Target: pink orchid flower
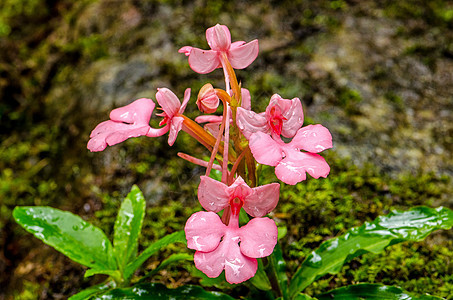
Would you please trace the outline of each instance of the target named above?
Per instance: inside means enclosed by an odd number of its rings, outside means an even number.
[[[275,166],[275,173],[278,179],[288,184],[293,185],[306,179],[306,171],[314,178],[327,177],[330,171],[330,167],[322,157],[316,153],[332,147],[332,138],[329,130],[321,125],[316,125],[309,125],[298,130],[292,141],[286,144],[280,139],[276,139],[264,133],[259,131],[251,135],[249,141],[249,146],[253,155],[257,162],[266,165]],[[300,152],[301,149],[308,152]]]
[[[211,278],[218,277],[225,269],[225,276],[227,281],[232,284],[244,282],[254,276],[257,270],[257,258],[265,257],[271,254],[277,242],[278,231],[274,221],[266,217],[262,218],[255,218],[250,221],[244,226],[239,228],[238,221],[238,215],[232,214],[228,226],[222,223],[219,216],[213,212],[206,212],[202,211],[193,214],[188,220],[185,226],[185,231],[188,248],[197,250],[194,256],[195,267]]]
[[[147,135],[151,128],[149,125],[149,121],[155,105],[151,99],[141,98],[128,105],[112,110],[110,114],[110,120],[101,123],[97,125],[90,135],[90,139],[87,146],[88,149],[93,152],[102,151],[109,145],[110,146],[120,143],[129,138]]]
[[[156,99],[159,104],[162,108],[163,112],[157,115],[164,118],[159,124],[160,126],[165,125],[161,130],[166,127],[169,134],[168,142],[171,147],[173,145],[179,132],[182,128],[183,123],[184,119],[182,115],[185,109],[190,98],[190,88],[186,89],[184,94],[184,98],[182,104],[181,103],[176,95],[172,91],[167,88],[159,88],[156,94]]]
[[[171,147],[174,143],[178,133],[182,128],[183,119],[182,115],[190,98],[190,89],[186,89],[182,105],[176,95],[167,88],[160,88],[156,94],[156,99],[161,106],[163,111],[159,116],[165,117],[159,124],[165,126],[161,128],[154,128],[150,127],[149,123],[155,104],[151,99],[143,98],[136,100],[128,105],[112,110],[110,114],[110,120],[99,123],[91,133],[87,147],[91,152],[103,151],[108,145],[111,146],[122,142],[129,138],[141,136],[157,137],[169,132],[169,137],[168,142]]]
[[[250,188],[240,176],[235,181],[232,185],[228,186],[223,183],[206,176],[201,176],[201,180],[198,189],[198,199],[203,208],[209,211],[218,212],[230,205],[233,210],[238,208],[243,207],[248,214],[254,217],[261,217],[266,215],[276,207],[279,199],[279,191],[280,185],[277,183],[273,183],[253,188]],[[240,206],[235,205],[239,201]],[[240,212],[232,211],[233,214]]]
[[[181,48],[178,52],[189,56],[189,65],[196,73],[205,74],[212,72],[213,70],[222,66],[221,55],[225,54],[233,68],[238,69],[243,69],[250,65],[256,58],[259,51],[258,40],[254,40],[248,43],[241,41],[231,43],[231,35],[227,26],[218,24],[212,27],[211,27],[206,30],[206,38],[211,50],[203,50],[198,48],[187,46]]]
[[[237,108],[237,118],[236,122],[239,128],[246,138],[249,139],[252,133],[258,132],[262,132],[276,136],[282,135],[288,138],[292,138],[301,127],[303,124],[304,119],[301,101],[299,98],[293,98],[292,100],[284,99],[278,94],[274,94],[271,98],[265,112],[258,114],[250,110],[242,108]]]

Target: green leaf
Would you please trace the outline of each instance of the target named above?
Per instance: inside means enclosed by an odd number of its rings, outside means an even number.
[[[282,251],[279,243],[277,242],[273,252],[269,257],[269,267],[273,268],[272,272],[274,273],[281,293],[283,298],[284,299],[288,299],[288,278],[286,274],[286,263],[283,257]]]
[[[114,289],[91,299],[126,299],[130,300],[135,299],[147,299],[160,300],[177,299],[198,300],[196,299],[205,300],[214,299],[229,300],[233,300],[234,298],[219,292],[209,292],[198,286],[190,285],[185,285],[175,289],[170,289],[159,283],[150,283],[146,284],[140,284],[130,288]]]
[[[371,300],[426,300],[443,299],[437,297],[426,295],[422,295],[418,296],[412,295],[404,291],[397,287],[391,286],[387,286],[376,284],[360,284],[356,285],[352,285],[333,290],[316,297],[319,300],[329,300],[333,299],[338,300],[360,300],[364,299]]]
[[[264,267],[263,263],[261,259],[257,259],[258,265],[257,271],[254,276],[250,279],[250,283],[257,288],[264,291],[268,291],[272,289],[272,287],[269,280],[267,275],[264,269]]]
[[[170,244],[178,242],[182,243],[186,243],[186,240],[184,230],[175,232],[157,241],[152,244],[147,248],[134,260],[126,266],[123,276],[126,281],[135,271],[138,268],[151,256],[162,248]]]
[[[293,277],[290,286],[290,294],[291,298],[303,290],[314,281],[318,278],[326,274],[336,274],[345,263],[356,257],[368,252],[377,253],[381,252],[388,246],[405,241],[418,241],[422,240],[432,232],[439,229],[450,229],[453,225],[453,211],[447,208],[440,207],[435,209],[426,207],[416,207],[408,211],[402,212],[398,211],[394,211],[386,216],[379,217],[371,223],[366,223],[359,227],[351,229],[341,236],[322,243],[318,249],[314,251],[306,258]]]
[[[96,295],[109,289],[115,287],[115,283],[112,281],[108,281],[108,282],[93,286],[83,290],[76,294],[68,298],[70,299],[67,300],[84,300]]]
[[[119,211],[115,222],[113,243],[115,256],[120,269],[123,270],[127,263],[134,259],[137,254],[138,244],[138,239],[140,234],[145,213],[145,206],[146,204],[143,195],[138,187],[134,185],[131,191],[124,200]]]
[[[16,222],[45,243],[53,247],[76,262],[88,267],[100,270],[110,270],[118,269],[113,254],[112,245],[102,230],[90,224],[74,214],[49,207],[37,207],[16,207],[13,212]]]
[[[108,275],[113,278],[116,282],[121,282],[121,274],[119,270],[102,270],[94,269],[90,269],[85,272],[84,277],[89,277],[97,274],[101,274]]]

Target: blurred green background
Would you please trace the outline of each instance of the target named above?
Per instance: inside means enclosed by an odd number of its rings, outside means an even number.
[[[277,93],[286,98],[300,97],[303,103],[306,124],[320,123],[329,128],[334,138],[334,148],[323,154],[333,169],[327,179],[308,180],[295,186],[283,186],[280,202],[272,216],[278,224],[288,226],[288,233],[282,242],[289,272],[293,272],[306,255],[323,241],[395,208],[404,209],[414,205],[445,206],[452,208],[453,142],[453,5],[452,1],[432,0],[372,1],[368,0],[268,1],[86,0],[3,0],[0,4],[0,299],[64,299],[83,288],[103,280],[102,275],[83,279],[84,269],[22,230],[12,221],[11,212],[16,205],[48,205],[73,212],[110,233],[121,201],[134,183],[141,188],[147,200],[147,212],[141,247],[168,233],[181,230],[190,214],[202,208],[197,204],[196,187],[204,170],[175,157],[179,150],[200,158],[209,155],[183,132],[170,149],[165,137],[132,139],[99,153],[90,153],[86,148],[90,131],[100,122],[108,118],[108,111],[142,97],[154,98],[157,87],[168,87],[181,98],[185,88],[191,87],[193,94],[186,114],[196,117],[195,96],[202,85],[209,82],[218,87],[224,87],[223,74],[219,69],[208,75],[195,74],[189,67],[185,56],[176,52],[180,47],[188,45],[206,49],[205,29],[218,23],[228,25],[233,41],[259,39],[260,55],[250,67],[236,74],[252,95],[252,108],[259,112],[264,110],[272,94]],[[436,233],[423,242],[393,246],[381,255],[367,255],[353,260],[337,276],[326,276],[306,290],[311,294],[352,283],[373,282],[400,286],[411,292],[432,294],[453,300],[453,231]],[[171,267],[151,279],[172,287],[200,280],[190,272],[191,263]],[[145,270],[152,270],[159,260],[176,251],[190,251],[174,246],[147,262]],[[263,168],[264,181],[275,181],[272,169]],[[241,288],[229,287],[239,296]]]

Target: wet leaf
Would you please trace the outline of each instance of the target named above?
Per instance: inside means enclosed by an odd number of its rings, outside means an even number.
[[[138,239],[140,234],[145,213],[145,200],[142,193],[138,187],[134,185],[131,191],[123,201],[115,222],[113,243],[114,251],[119,268],[123,270],[127,263],[134,259],[137,254],[138,244]]]
[[[275,276],[277,280],[283,299],[287,299],[288,297],[288,278],[286,274],[286,263],[283,257],[282,251],[279,243],[277,243],[272,254],[269,257],[270,263],[274,268],[273,272],[275,272]]]
[[[257,288],[264,291],[268,291],[272,289],[272,287],[269,280],[264,268],[264,266],[261,259],[258,259],[258,266],[257,271],[254,276],[250,279],[250,283],[254,285]]]
[[[158,283],[150,283],[146,284],[140,284],[130,288],[114,289],[95,297],[89,299],[126,299],[130,300],[135,299],[151,299],[155,300],[182,299],[193,300],[214,299],[233,300],[234,298],[219,292],[209,292],[198,286],[190,285],[185,285],[175,289],[168,289],[165,285]]]
[[[181,231],[175,232],[157,241],[152,244],[141,253],[137,258],[127,265],[124,272],[123,276],[126,280],[130,278],[134,271],[138,268],[152,255],[158,251],[162,248],[170,244],[178,242],[182,243],[186,243],[185,233],[182,229]]]
[[[100,270],[115,270],[117,267],[113,254],[113,249],[111,244],[102,230],[90,224],[74,214],[49,207],[16,207],[13,212],[15,221],[36,237],[67,256],[76,262],[88,267]]]
[[[397,287],[391,286],[387,286],[376,284],[360,284],[356,285],[353,285],[333,290],[316,297],[319,300],[329,300],[333,299],[340,300],[358,300],[362,299],[373,300],[428,300],[443,299],[438,297],[426,295],[422,295],[418,296],[412,295],[404,291]]]
[[[379,217],[374,221],[348,231],[344,235],[327,241],[321,244],[319,248],[311,253],[304,261],[293,276],[290,286],[290,296],[293,297],[298,293],[302,291],[309,285],[318,278],[328,273],[333,274],[338,273],[342,266],[347,262],[356,257],[368,252],[377,253],[381,252],[388,246],[405,241],[418,241],[422,240],[432,232],[439,229],[450,229],[453,225],[453,211],[447,208],[440,207],[435,209],[426,207],[416,207],[408,211],[402,212],[398,211],[394,211],[386,216]]]

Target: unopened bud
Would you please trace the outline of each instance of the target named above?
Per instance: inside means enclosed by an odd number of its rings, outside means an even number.
[[[200,111],[204,113],[213,113],[216,111],[219,104],[219,99],[215,92],[215,91],[212,85],[208,83],[209,84],[206,84],[200,89],[196,103]]]

